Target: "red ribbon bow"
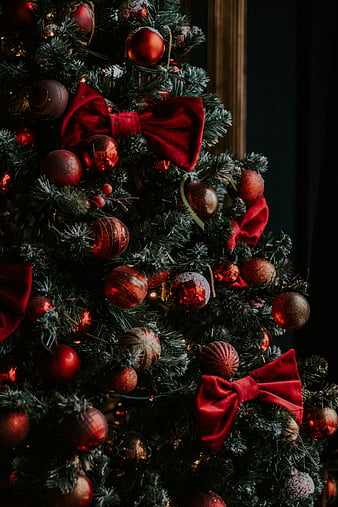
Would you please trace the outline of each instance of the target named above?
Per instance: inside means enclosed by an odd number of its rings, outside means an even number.
[[[196,400],[197,415],[196,416],[198,433],[206,446],[214,452],[218,452],[229,433],[241,403],[255,399],[277,404],[287,409],[293,413],[298,423],[301,424],[303,412],[302,389],[297,367],[295,351],[291,349],[273,361],[255,370],[244,378],[230,382],[220,377],[208,375],[202,375],[197,391]]]
[[[74,98],[62,121],[61,130],[61,148],[75,149],[84,139],[96,134],[102,134],[117,137],[125,135],[142,134],[147,140],[154,152],[164,159],[169,160],[179,167],[191,171],[197,162],[201,147],[205,119],[203,103],[200,97],[174,97],[149,106],[139,113],[135,112],[110,113],[105,99],[82,81]]]
[[[239,222],[234,220],[232,222],[232,227],[233,227],[231,236],[228,240],[228,248],[233,249],[239,241],[251,246],[255,246],[263,233],[269,218],[269,209],[265,197],[261,196],[254,204],[249,207],[242,217]]]
[[[5,263],[0,263],[0,341],[8,337],[19,325],[24,318],[26,309],[30,294],[32,283],[32,266],[29,264]]]

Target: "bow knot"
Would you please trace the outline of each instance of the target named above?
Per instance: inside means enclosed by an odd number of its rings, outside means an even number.
[[[233,387],[237,392],[239,396],[239,401],[240,403],[252,400],[259,396],[259,388],[258,384],[254,378],[250,376],[248,376],[241,379],[235,380],[233,383]]]
[[[111,137],[120,137],[137,134],[141,134],[141,128],[138,114],[135,112],[123,112],[121,113],[117,113],[109,114],[110,123],[111,127]]]

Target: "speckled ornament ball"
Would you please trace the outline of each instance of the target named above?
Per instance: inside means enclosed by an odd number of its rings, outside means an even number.
[[[195,311],[201,309],[208,303],[211,294],[209,282],[203,275],[195,272],[186,272],[178,275],[174,279],[170,289],[170,295],[172,300],[176,306],[186,311]]]
[[[324,440],[330,437],[336,433],[338,426],[338,417],[337,413],[333,408],[329,407],[318,407],[316,406],[305,410],[304,412],[302,424],[302,430],[314,440]]]
[[[206,221],[213,217],[216,213],[218,208],[218,196],[216,191],[211,187],[199,181],[193,181],[185,184],[185,196],[189,204],[193,210],[201,220]]]
[[[123,265],[112,269],[107,275],[104,284],[104,291],[109,302],[114,305],[120,308],[132,308],[143,302],[147,295],[148,285],[146,276],[138,270],[128,265]]]
[[[117,393],[124,394],[128,393],[132,391],[136,388],[138,380],[138,376],[136,370],[131,367],[122,367],[116,366],[108,373],[107,378],[107,383],[108,389],[116,391]]]
[[[161,354],[161,346],[159,338],[155,332],[146,328],[139,327],[137,328],[133,328],[119,338],[119,344],[123,347],[130,349],[133,353],[133,357],[135,361],[135,370],[142,370],[147,369],[157,362]]]
[[[272,306],[272,316],[276,324],[283,329],[294,330],[301,328],[306,324],[310,316],[310,306],[306,298],[302,294],[295,292],[284,292],[276,297],[273,301]]]
[[[149,27],[143,26],[135,29],[128,35],[126,42],[125,51],[128,58],[138,65],[143,66],[150,66],[155,64],[162,58],[165,48],[164,40],[160,33],[156,29]]]
[[[243,169],[240,178],[237,188],[237,193],[239,197],[243,199],[244,203],[249,206],[255,203],[259,198],[263,196],[264,190],[264,181],[261,175],[257,171],[250,169]]]
[[[200,355],[200,361],[202,374],[219,376],[229,380],[237,372],[239,365],[239,357],[235,348],[229,343],[221,341],[214,341],[204,346]]]
[[[41,170],[51,182],[60,187],[71,186],[71,187],[75,186],[80,182],[82,175],[82,165],[78,157],[71,151],[62,149],[58,149],[51,152],[46,156],[42,162]]]
[[[296,471],[284,484],[284,490],[285,494],[289,499],[293,499],[304,498],[310,496],[314,493],[315,489],[313,480],[309,474],[305,472]]]
[[[94,243],[91,251],[100,258],[107,259],[118,257],[126,250],[129,244],[129,230],[122,221],[114,217],[103,217],[96,220],[91,226],[91,230],[94,234]]]
[[[273,283],[276,277],[276,271],[274,265],[269,261],[265,259],[253,257],[249,259],[241,266],[240,271],[241,277],[249,284],[256,286],[271,284]]]
[[[29,104],[30,108],[40,119],[47,120],[55,120],[61,117],[67,108],[69,96],[68,91],[62,83],[49,79],[47,80],[42,80],[34,84],[29,95]]]
[[[194,494],[189,498],[184,501],[180,504],[180,507],[226,507],[226,505],[221,497],[212,491],[206,492],[198,492]]]

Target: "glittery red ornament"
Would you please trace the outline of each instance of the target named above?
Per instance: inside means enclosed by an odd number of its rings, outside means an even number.
[[[267,329],[263,328],[262,331],[263,334],[262,339],[260,343],[260,346],[263,351],[266,351],[270,345],[272,341],[272,337],[270,332]]]
[[[312,407],[304,412],[303,420],[302,424],[302,428],[309,436],[315,440],[323,440],[332,436],[336,431],[338,427],[338,417],[337,412],[333,408],[327,407]]]
[[[40,118],[44,120],[55,120],[61,117],[67,108],[69,96],[68,91],[62,83],[49,79],[40,81],[34,84],[29,95],[29,104],[32,111]]]
[[[302,294],[295,292],[284,292],[276,297],[273,301],[272,306],[272,316],[276,324],[283,329],[294,330],[303,327],[307,322],[310,316],[310,307],[308,301]]]
[[[46,175],[49,180],[58,186],[62,187],[69,186],[75,186],[80,182],[82,174],[82,165],[78,157],[73,152],[63,149],[59,149],[51,152],[45,157],[42,163],[42,172]]]
[[[76,482],[72,490],[67,493],[64,493],[58,490],[53,491],[49,496],[49,507],[85,507],[89,506],[92,502],[93,498],[93,487],[91,482],[89,478],[81,471],[78,475]]]
[[[264,181],[260,174],[254,170],[250,169],[243,169],[240,178],[237,188],[237,193],[240,198],[248,205],[252,205],[256,201],[263,195],[264,191]]]
[[[138,376],[136,370],[131,367],[114,367],[108,374],[107,379],[107,383],[108,389],[116,391],[118,393],[123,394],[128,393],[132,391],[136,388],[138,380]]]
[[[51,350],[45,350],[40,358],[39,365],[39,370],[44,379],[50,382],[66,382],[72,380],[79,371],[80,369],[80,359],[76,351],[72,348],[63,344],[53,345]]]
[[[100,258],[108,259],[120,256],[127,248],[129,244],[129,231],[122,221],[114,217],[105,217],[98,219],[91,225],[91,229],[94,234],[94,243],[91,251]]]
[[[15,363],[15,362],[12,357],[7,356],[3,356],[5,357],[0,358],[0,387],[4,384],[12,384],[16,382],[18,378],[18,367]]]
[[[14,447],[18,445],[23,442],[26,438],[29,432],[30,428],[30,419],[28,414],[22,411],[17,410],[13,409],[0,409],[0,446],[10,447]]]
[[[285,481],[284,486],[284,491],[287,497],[291,499],[305,498],[313,494],[315,490],[314,482],[308,473],[304,472],[297,471],[289,477],[290,478]]]
[[[193,311],[198,310],[205,306],[208,302],[210,297],[210,287],[206,278],[201,274],[193,272],[185,272],[175,277],[171,286],[170,293],[172,299],[175,305],[187,311]]]
[[[94,407],[90,407],[85,411],[68,415],[63,421],[62,426],[63,431],[68,442],[78,450],[90,450],[96,448],[106,440],[108,433],[108,424],[106,419],[102,412]]]
[[[78,26],[81,31],[85,33],[91,33],[94,28],[95,19],[93,10],[90,5],[86,4],[78,4],[75,10],[71,12],[70,16]]]
[[[237,372],[239,365],[239,357],[235,348],[229,343],[221,341],[214,341],[203,347],[200,356],[200,361],[202,373],[208,375],[214,375],[229,379]]]
[[[39,319],[49,310],[53,309],[53,306],[49,298],[42,296],[38,296],[29,300],[27,307],[26,314],[29,320],[31,320],[34,324]]]
[[[165,48],[165,46],[163,38],[159,32],[152,27],[139,27],[132,31],[127,38],[126,43],[126,54],[135,64],[143,66],[150,66],[155,64],[162,58]]]
[[[204,221],[208,220],[213,217],[216,213],[218,208],[218,196],[215,190],[211,187],[199,181],[193,181],[185,184],[185,195],[188,202],[191,207],[195,212],[200,219]]]
[[[228,260],[224,260],[223,262],[214,269],[214,276],[217,282],[231,285],[239,278],[240,270],[238,266],[232,262]]]
[[[199,492],[193,495],[188,499],[182,502],[179,507],[226,507],[226,505],[220,496],[215,493],[211,491],[206,492]]]
[[[141,303],[147,295],[148,286],[146,277],[142,272],[128,265],[122,265],[111,270],[106,276],[104,284],[104,291],[109,302],[120,308],[131,308],[136,306]]]
[[[34,1],[24,0],[7,0],[5,7],[6,12],[9,24],[14,27],[23,28],[30,28],[34,26],[34,13],[35,5]]]
[[[138,370],[142,370],[150,368],[158,359],[161,353],[161,346],[160,341],[156,333],[149,329],[141,327],[133,328],[119,338],[120,345],[132,350],[135,363],[135,368]]]
[[[116,165],[119,159],[118,152],[118,148],[117,144],[113,138],[109,136],[101,134],[97,134],[88,138],[84,141],[84,145],[82,157],[85,165],[88,169],[94,169],[98,171],[111,171]]]
[[[273,283],[276,277],[276,271],[274,265],[269,261],[265,259],[259,258],[250,258],[241,266],[240,271],[241,276],[247,283],[255,286],[259,286]]]

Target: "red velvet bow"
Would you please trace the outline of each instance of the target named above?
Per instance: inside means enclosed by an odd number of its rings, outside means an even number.
[[[8,263],[0,263],[0,341],[8,337],[19,325],[24,318],[26,309],[30,294],[32,283],[32,268],[30,264]]]
[[[105,99],[81,81],[74,98],[62,121],[61,132],[61,148],[75,149],[85,139],[95,134],[105,134],[114,138],[125,135],[142,134],[147,140],[154,152],[164,159],[169,160],[179,167],[191,171],[197,162],[201,147],[204,125],[204,111],[202,99],[198,97],[182,97],[170,98],[149,106],[139,113],[135,112],[110,113]]]
[[[269,209],[265,197],[263,196],[250,206],[238,222],[234,220],[232,223],[233,230],[231,236],[228,240],[228,248],[233,249],[239,241],[251,246],[255,246],[263,233],[269,218]]]
[[[218,452],[229,433],[241,403],[257,398],[259,400],[277,404],[287,409],[293,413],[298,423],[301,424],[303,411],[302,389],[297,367],[295,351],[291,349],[273,361],[251,372],[247,377],[231,382],[217,376],[203,375],[198,386],[196,398],[197,418],[197,429],[202,441],[211,451]]]

